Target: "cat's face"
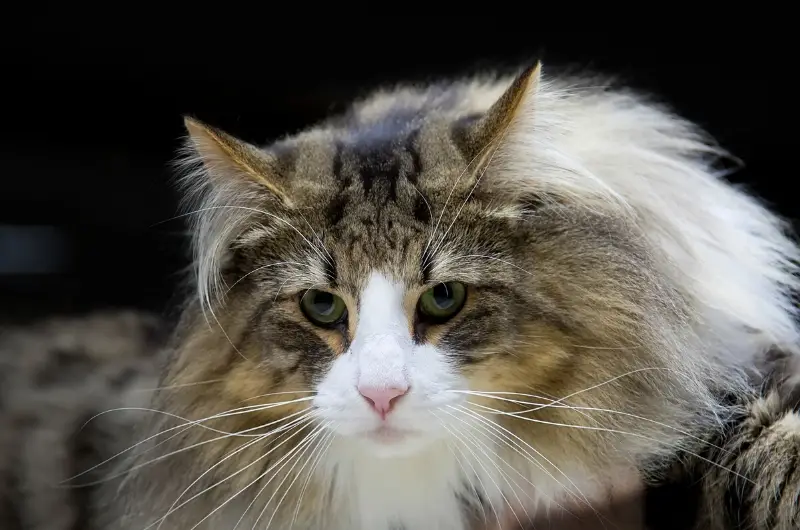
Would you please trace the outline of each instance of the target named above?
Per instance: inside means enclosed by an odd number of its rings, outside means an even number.
[[[380,108],[363,110],[346,129],[335,125],[298,136],[260,151],[203,125],[189,122],[195,145],[211,178],[216,210],[198,224],[201,271],[219,268],[227,298],[215,313],[236,354],[230,352],[227,391],[243,401],[258,395],[291,392],[307,398],[299,404],[312,409],[318,423],[381,456],[412,453],[437,440],[462,437],[484,419],[553,441],[553,450],[574,451],[558,444],[587,445],[572,432],[557,438],[548,423],[579,424],[583,414],[551,401],[608,381],[621,374],[658,361],[661,347],[674,338],[665,331],[682,318],[680,297],[667,287],[633,223],[570,203],[569,195],[545,197],[514,186],[501,172],[510,163],[492,150],[501,142],[529,86],[517,83],[479,120],[407,112],[386,116]],[[655,403],[656,387],[666,379],[632,378],[575,398],[590,407],[642,411]],[[535,421],[510,420],[497,413],[540,408]],[[297,410],[288,407],[269,411],[274,417]],[[606,421],[606,425],[620,425],[619,417]]]
[[[245,340],[237,346],[246,357],[259,359],[271,382],[260,393],[306,389],[315,392],[313,404],[322,423],[382,454],[408,451],[449,434],[442,421],[468,397],[464,390],[487,387],[491,364],[513,364],[517,343],[544,310],[526,290],[526,233],[509,211],[493,208],[477,195],[466,201],[467,182],[475,183],[461,152],[415,135],[398,144],[396,138],[369,137],[369,132],[351,141],[331,142],[315,139],[285,149],[283,156],[294,159],[297,183],[307,174],[324,175],[324,196],[276,214],[282,219],[265,228],[256,222],[238,235],[233,263],[226,271],[226,284],[232,286],[229,304],[253,304]],[[313,153],[313,167],[302,167],[307,153]],[[462,173],[464,182],[453,187]]]

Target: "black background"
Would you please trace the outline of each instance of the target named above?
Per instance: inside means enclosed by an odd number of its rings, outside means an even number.
[[[567,65],[620,75],[634,86],[657,94],[686,116],[700,123],[747,165],[731,179],[745,183],[789,218],[798,216],[792,185],[796,133],[791,128],[796,86],[792,80],[791,34],[776,26],[759,26],[745,14],[739,21],[691,27],[667,24],[662,30],[631,35],[625,32],[512,30],[503,25],[475,20],[461,23],[382,17],[337,22],[319,28],[272,20],[256,30],[220,23],[210,29],[187,25],[153,28],[137,22],[111,24],[63,19],[62,14],[44,13],[20,23],[3,37],[0,142],[0,227],[7,235],[29,225],[53,227],[60,242],[45,243],[45,254],[0,274],[0,318],[22,320],[43,314],[76,312],[99,307],[129,306],[162,310],[188,261],[184,221],[165,221],[179,213],[169,165],[183,132],[181,115],[192,114],[253,142],[265,142],[310,124],[377,84],[454,75],[483,68],[505,68],[541,57],[546,71]],[[0,244],[0,268],[19,247]],[[62,260],[42,269],[36,263],[57,251]]]

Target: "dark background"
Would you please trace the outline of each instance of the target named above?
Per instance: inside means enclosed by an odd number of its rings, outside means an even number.
[[[751,18],[695,28],[671,25],[645,35],[609,31],[519,31],[502,25],[430,22],[386,17],[327,26],[327,30],[295,25],[292,33],[281,33],[273,23],[257,32],[228,25],[228,33],[201,34],[205,30],[184,26],[160,29],[79,23],[41,14],[3,36],[0,144],[0,319],[22,321],[47,313],[72,313],[100,307],[132,306],[162,311],[188,261],[184,220],[165,221],[179,214],[169,165],[183,133],[181,116],[189,113],[251,141],[261,143],[311,124],[377,84],[449,76],[484,68],[508,68],[541,57],[547,72],[557,66],[585,67],[620,75],[635,87],[654,92],[684,115],[700,123],[747,165],[732,179],[747,184],[791,219],[800,215],[794,203],[790,161],[797,147],[789,113],[797,96],[786,72],[792,72],[791,35],[777,26],[759,26]]]

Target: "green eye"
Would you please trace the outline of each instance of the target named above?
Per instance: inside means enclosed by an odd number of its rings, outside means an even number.
[[[317,325],[325,327],[329,327],[343,319],[346,312],[346,306],[343,300],[339,297],[331,293],[314,289],[310,289],[303,294],[300,303],[302,311],[311,322]]]
[[[456,315],[463,307],[466,300],[466,287],[460,282],[439,283],[439,284],[425,292],[419,299],[419,312],[428,319],[440,322],[446,321]]]

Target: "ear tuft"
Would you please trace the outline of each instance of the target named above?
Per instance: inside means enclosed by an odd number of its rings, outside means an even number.
[[[183,201],[191,220],[195,271],[198,295],[203,307],[210,309],[214,303],[224,301],[227,290],[222,275],[223,268],[229,263],[233,244],[255,217],[261,217],[263,222],[277,218],[274,212],[293,208],[288,192],[290,187],[288,178],[274,154],[256,147],[220,130],[191,117],[185,117],[184,123],[189,135],[181,157],[176,163],[184,193]]]
[[[275,158],[268,153],[231,135],[191,117],[184,117],[184,124],[189,134],[190,146],[208,173],[208,177],[213,181],[221,181],[231,179],[238,180],[243,184],[257,184],[267,189],[287,206],[292,204],[284,188],[280,183],[281,179]]]
[[[481,118],[469,126],[464,132],[461,139],[462,150],[468,159],[480,158],[488,151],[488,147],[498,142],[517,119],[524,108],[535,96],[538,90],[541,74],[541,63],[537,62],[520,73],[502,95]]]

